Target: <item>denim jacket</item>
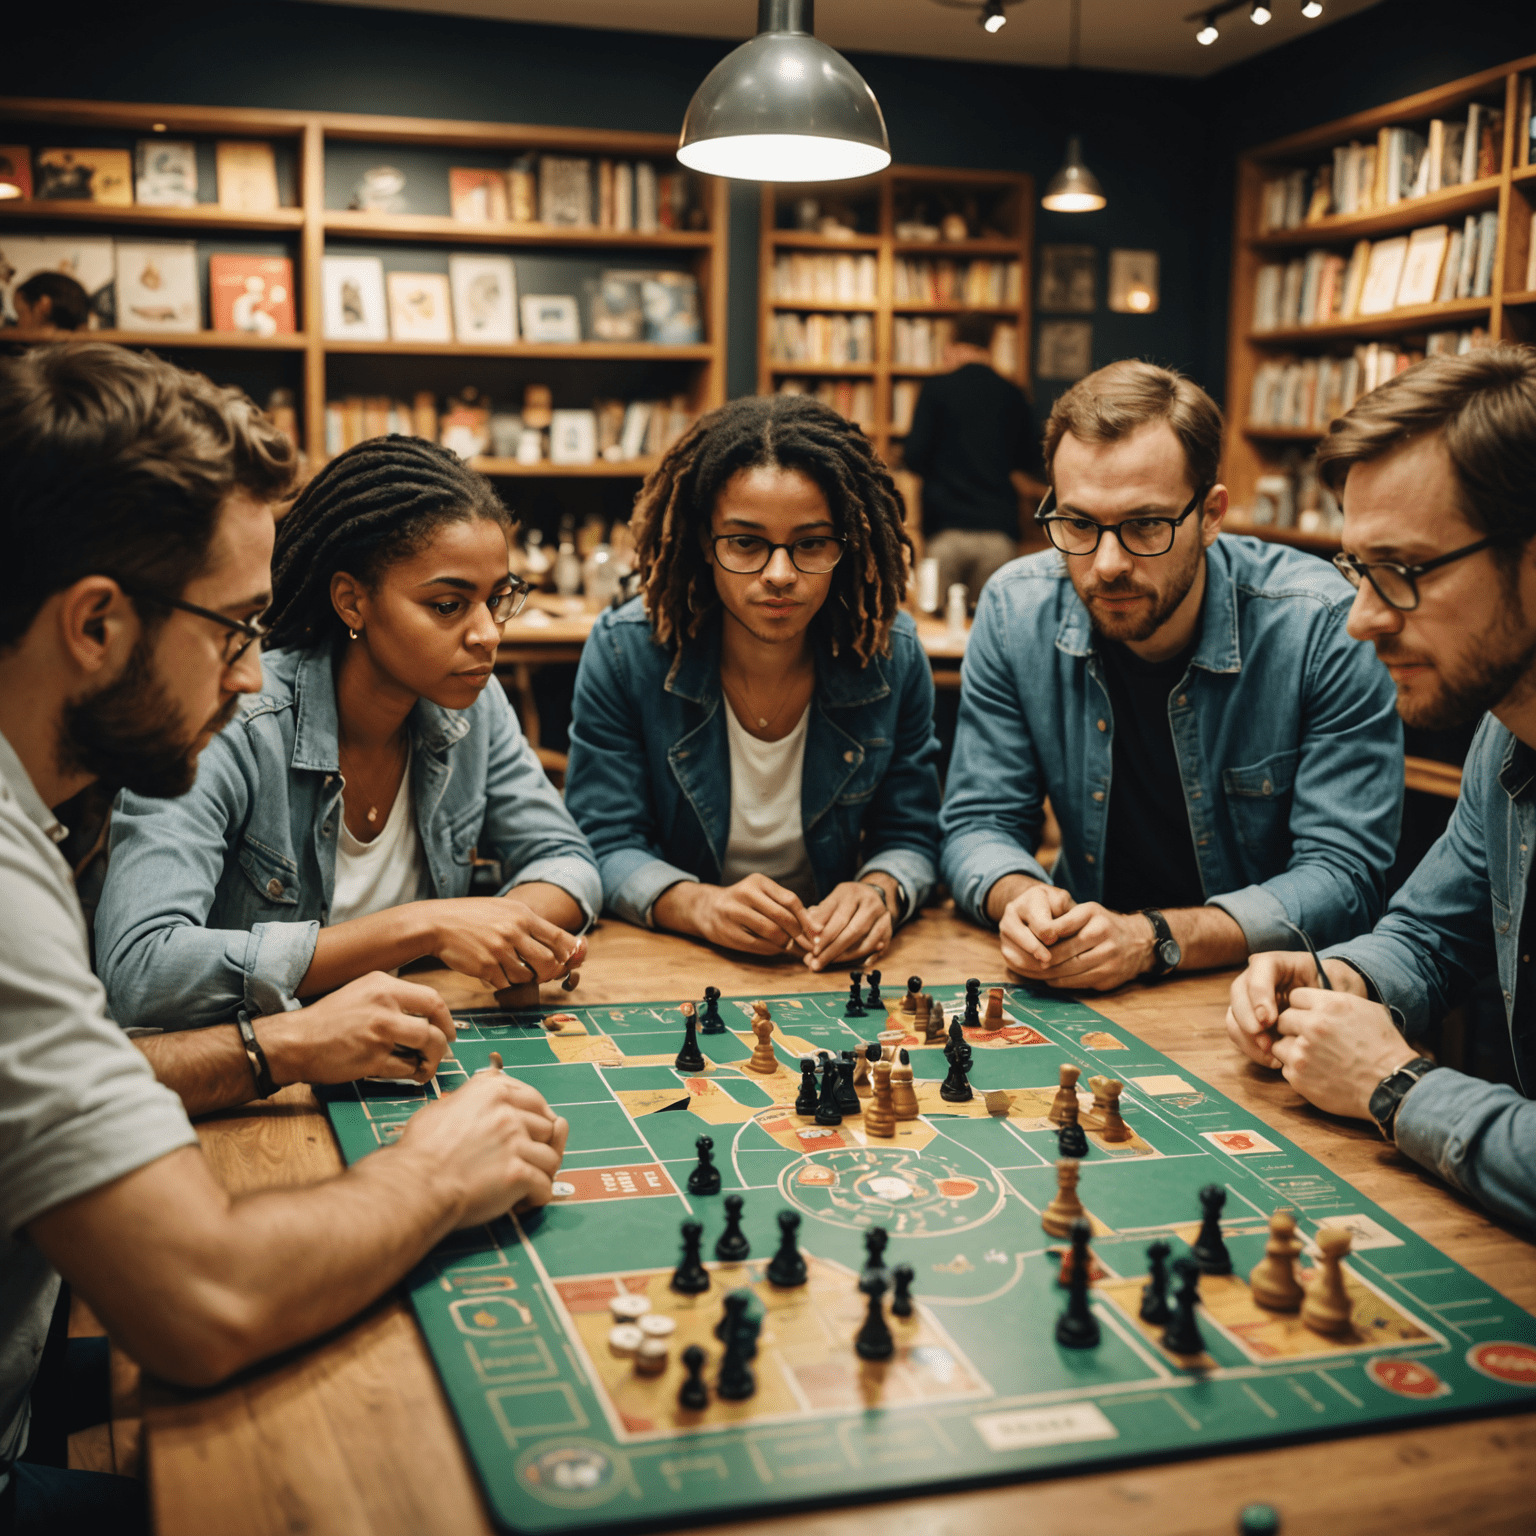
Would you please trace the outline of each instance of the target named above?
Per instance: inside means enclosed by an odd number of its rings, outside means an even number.
[[[1445,832],[1395,895],[1374,931],[1328,950],[1358,970],[1392,1011],[1411,1041],[1469,993],[1480,976],[1498,971],[1515,1067],[1524,1093],[1443,1067],[1429,1073],[1403,1099],[1393,1130],[1398,1148],[1494,1212],[1536,1232],[1536,1104],[1529,1096],[1536,1085],[1536,1032],[1526,1027],[1517,1036],[1513,1009],[1532,848],[1536,846],[1536,754],[1491,716],[1485,717],[1465,762],[1460,796]]]
[[[338,726],[331,652],[278,650],[263,657],[264,685],[204,751],[192,791],[178,799],[151,799],[123,791],[113,811],[108,872],[96,918],[97,965],[113,1017],[124,1027],[181,1028],[227,1021],[242,1003],[255,1015],[292,1008],[332,901],[343,782],[338,765]],[[523,737],[501,686],[492,682],[469,709],[454,712],[419,699],[410,716],[412,799],[434,897],[463,897],[469,891],[472,850],[501,859],[509,885],[545,880],[569,892],[591,921],[601,902],[601,887],[589,848]]]
[[[566,802],[596,851],[607,907],[628,922],[651,926],[653,902],[669,887],[683,880],[720,882],[731,820],[731,769],[719,674],[720,633],[718,619],[685,648],[675,676],[668,677],[675,653],[655,643],[643,600],[637,598],[600,616],[584,649],[575,687]],[[892,875],[904,893],[908,915],[925,901],[935,880],[939,799],[931,671],[910,616],[901,614],[891,634],[891,654],[862,667],[851,657],[834,658],[825,642],[815,642],[816,685],[804,752],[801,804],[806,848],[821,897],[836,884],[878,870]]]
[[[1402,734],[1393,685],[1369,646],[1351,641],[1344,628],[1353,593],[1340,575],[1315,557],[1249,537],[1222,535],[1206,553],[1206,585],[1200,634],[1189,668],[1168,697],[1168,712],[1185,798],[1168,813],[1187,816],[1206,899],[1238,922],[1251,952],[1292,948],[1297,942],[1282,921],[1298,923],[1321,945],[1362,931],[1379,916],[1399,828],[1404,776]],[[984,587],[964,662],[959,720],[943,815],[943,873],[961,910],[984,923],[987,893],[1000,877],[1015,872],[1053,880],[1081,901],[1101,900],[1111,784],[1113,717],[1087,613],[1058,554],[1050,550],[1005,565]],[[1061,826],[1061,853],[1051,877],[1034,858],[1047,794]]]

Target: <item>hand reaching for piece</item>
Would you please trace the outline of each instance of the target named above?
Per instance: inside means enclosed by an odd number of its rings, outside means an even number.
[[[431,952],[449,968],[474,977],[493,990],[558,979],[585,958],[586,938],[574,936],[534,912],[528,905],[512,897],[473,897],[427,902],[431,924]]]

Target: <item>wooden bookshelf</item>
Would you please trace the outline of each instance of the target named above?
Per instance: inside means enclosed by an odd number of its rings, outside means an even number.
[[[1536,208],[1536,165],[1518,165],[1521,123],[1517,123],[1521,77],[1536,72],[1535,55],[1261,146],[1238,160],[1229,331],[1225,476],[1234,510],[1227,526],[1325,554],[1340,547],[1334,534],[1252,525],[1248,520],[1260,476],[1289,473],[1323,435],[1320,427],[1282,427],[1248,422],[1256,373],[1264,363],[1284,357],[1346,356],[1353,345],[1379,342],[1422,346],[1426,332],[1484,327],[1491,339],[1536,340],[1536,293],[1527,280],[1531,217]],[[1259,268],[1320,248],[1348,257],[1354,244],[1441,223],[1458,226],[1469,214],[1497,213],[1497,238],[1489,294],[1339,321],[1266,330],[1253,329]],[[1370,144],[1382,127],[1409,127],[1422,131],[1430,118],[1457,119],[1475,101],[1499,108],[1505,117],[1498,173],[1358,215],[1331,215],[1293,229],[1260,229],[1265,181],[1289,171],[1329,164],[1334,148],[1356,141]]]
[[[358,393],[335,385],[338,368],[355,380],[358,359],[375,358],[389,372],[391,393],[407,389],[414,359],[425,372],[422,386],[442,395],[442,359],[461,359],[499,379],[505,366],[524,365],[505,384],[509,399],[520,394],[529,363],[559,363],[562,393],[572,391],[571,369],[597,369],[592,394],[616,394],[615,367],[664,365],[694,412],[708,410],[724,402],[728,206],[725,182],[698,177],[706,228],[643,233],[510,222],[475,224],[433,214],[381,214],[327,206],[327,154],[377,145],[381,162],[395,145],[484,156],[545,152],[673,162],[677,142],[673,135],[369,115],[0,97],[0,117],[10,141],[45,147],[57,129],[100,133],[104,143],[129,147],[136,137],[242,137],[284,143],[295,164],[296,205],[258,213],[238,212],[207,203],[185,208],[26,200],[0,203],[0,232],[132,234],[228,241],[247,235],[269,252],[275,237],[293,261],[300,327],[296,333],[265,338],[241,333],[92,331],[89,338],[167,352],[198,351],[199,365],[221,381],[240,382],[239,353],[287,355],[306,450],[313,465],[325,458],[325,410],[328,393]],[[706,341],[688,346],[591,341],[569,344],[516,343],[508,346],[327,340],[322,327],[321,265],[328,248],[346,253],[355,243],[420,248],[439,263],[445,248],[500,249],[514,255],[612,257],[615,265],[637,268],[649,257],[695,273]],[[584,465],[527,464],[487,456],[474,463],[495,477],[608,480],[643,477],[657,462],[652,458]],[[24,343],[46,339],[13,329],[4,339]],[[649,398],[662,390],[638,383],[635,392]],[[588,398],[556,399],[557,405],[590,403]]]
[[[895,320],[945,318],[971,309],[1017,325],[1016,359],[1008,377],[1030,390],[1033,201],[1033,179],[1025,174],[896,165],[864,181],[836,186],[796,187],[768,184],[763,187],[759,267],[759,391],[770,394],[795,378],[817,383],[842,379],[872,385],[873,415],[858,421],[884,458],[898,465],[903,434],[893,418],[893,390],[897,381],[932,376],[939,368],[895,363]],[[956,299],[896,300],[896,262],[905,260],[952,261],[963,267],[972,261],[1017,262],[1019,273],[1018,302],[971,305]],[[774,327],[777,316],[793,314],[869,316],[873,321],[874,360],[843,363],[786,361],[774,355]],[[874,299],[784,298],[777,293],[776,258],[787,253],[875,259]],[[933,241],[896,238],[896,227],[919,200],[970,199],[989,227],[1007,229],[1007,238],[988,237]],[[860,229],[852,235],[782,227],[797,201],[812,196],[829,207],[851,207],[859,213]]]

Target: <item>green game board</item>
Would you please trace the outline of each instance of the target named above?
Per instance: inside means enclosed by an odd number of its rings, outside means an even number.
[[[672,1069],[682,1030],[675,1003],[463,1015],[451,1057],[426,1091],[370,1082],[332,1091],[329,1113],[348,1162],[393,1139],[426,1095],[450,1091],[495,1051],[569,1119],[572,1133],[555,1205],[455,1237],[431,1255],[408,1282],[413,1304],[496,1519],[529,1533],[726,1517],[1351,1432],[1536,1405],[1536,1322],[1249,1114],[1131,1035],[1079,1003],[1008,987],[1003,1030],[972,1033],[974,1102],[947,1106],[935,1094],[946,1065],[937,1047],[912,1051],[924,1118],[899,1124],[896,1140],[866,1146],[857,1119],[830,1130],[793,1114],[797,1057],[808,1048],[848,1049],[899,1019],[844,1019],[842,993],[770,998],[782,1075],[766,1079],[742,1070],[751,1048],[746,998],[720,1002],[730,1033],[699,1037],[710,1066],[693,1078]],[[1079,1190],[1094,1224],[1096,1350],[1058,1347],[1052,1327],[1065,1299],[1039,1215],[1055,1192],[1055,1139],[1045,1119],[1062,1061],[1120,1080],[1132,1142],[1108,1145],[1091,1132]],[[1347,1225],[1356,1239],[1345,1268],[1356,1330],[1330,1341],[1252,1302],[1245,1276],[1262,1255],[1270,1212],[1290,1206],[1308,1240],[1320,1225]],[[1201,1185],[1225,1185],[1224,1232],[1235,1274],[1201,1280],[1204,1358],[1175,1358],[1136,1316],[1148,1242],[1167,1237],[1177,1258],[1196,1235]],[[675,1402],[685,1344],[706,1346],[711,1383],[722,1351],[712,1332],[726,1290],[748,1285],[765,1313],[754,1398],[687,1415]],[[693,1299],[669,1291],[680,1222],[691,1213],[705,1224],[707,1260],[723,1227],[722,1198],[682,1194],[703,1132],[713,1135],[725,1192],[743,1191],[752,1256],[744,1266],[715,1266],[711,1290]],[[915,1267],[916,1315],[894,1323],[897,1357],[874,1365],[855,1356],[864,1230],[878,1223],[892,1234],[885,1262]],[[609,1301],[620,1288],[643,1292],[678,1321],[668,1372],[648,1379],[608,1352]],[[762,1278],[784,1207],[799,1209],[810,1284],[778,1292]],[[959,987],[930,989],[951,1014],[963,998]]]

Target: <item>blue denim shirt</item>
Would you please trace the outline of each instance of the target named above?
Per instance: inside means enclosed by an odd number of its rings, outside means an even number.
[[[1199,637],[1187,672],[1169,694],[1168,711],[1185,798],[1169,815],[1187,815],[1206,899],[1238,922],[1251,952],[1293,948],[1287,918],[1323,944],[1360,932],[1379,916],[1399,828],[1404,777],[1402,735],[1392,682],[1369,646],[1355,643],[1344,630],[1353,590],[1325,561],[1249,537],[1222,535],[1206,553],[1207,582]],[[1005,874],[1022,873],[1063,886],[1082,902],[1103,899],[1114,723],[1089,618],[1057,553],[1049,551],[1005,565],[984,587],[964,660],[959,720],[943,815],[943,873],[962,911],[984,923],[987,892]],[[1061,852],[1052,877],[1034,859],[1047,794],[1061,826]]]
[[[97,965],[113,1017],[124,1027],[182,1028],[228,1021],[242,1002],[254,1015],[292,1008],[332,901],[343,782],[338,766],[338,723],[330,652],[278,650],[263,656],[264,685],[204,751],[192,791],[176,800],[120,794],[113,812],[108,873],[96,917]],[[412,804],[434,897],[462,897],[469,892],[472,849],[501,860],[510,885],[543,880],[567,890],[592,921],[602,897],[593,855],[521,733],[502,688],[494,681],[468,709],[454,712],[420,699],[410,714]]]
[[[1374,931],[1327,950],[1359,970],[1393,1011],[1411,1041],[1469,993],[1478,978],[1497,969],[1517,1075],[1524,1093],[1443,1067],[1429,1073],[1404,1097],[1393,1129],[1398,1148],[1492,1211],[1536,1232],[1536,1105],[1528,1096],[1536,1082],[1536,1031],[1515,1032],[1514,1006],[1521,931],[1536,833],[1536,753],[1487,715],[1466,758],[1459,799],[1445,832],[1395,895]]]
[[[607,907],[628,922],[651,926],[653,903],[666,889],[684,879],[719,883],[730,830],[731,769],[719,678],[719,620],[685,646],[676,674],[669,678],[674,652],[655,643],[642,600],[638,598],[599,617],[584,648],[574,696],[566,800],[597,854]],[[862,667],[851,657],[834,658],[827,644],[815,643],[816,685],[804,752],[802,783],[803,835],[820,896],[840,882],[883,870],[903,888],[908,915],[928,898],[936,874],[939,800],[931,670],[909,615],[900,614],[891,635],[891,654]]]

